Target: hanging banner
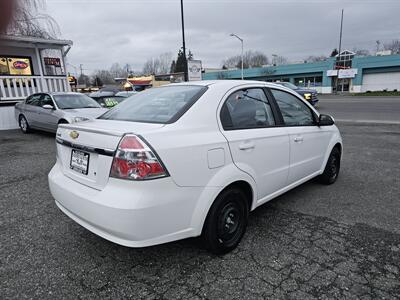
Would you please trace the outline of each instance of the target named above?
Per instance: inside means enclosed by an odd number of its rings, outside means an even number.
[[[338,70],[327,70],[327,76],[330,77],[337,76],[338,72]]]
[[[188,80],[191,81],[197,81],[202,80],[202,65],[200,60],[189,60],[187,61],[188,65]]]
[[[358,69],[340,69],[342,70],[337,70],[339,71],[338,74],[338,78],[354,78],[357,73],[358,73]]]

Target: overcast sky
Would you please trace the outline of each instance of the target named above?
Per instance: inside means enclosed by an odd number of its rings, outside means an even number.
[[[240,42],[228,35],[233,32],[243,38],[245,50],[260,50],[270,57],[273,53],[285,56],[291,61],[303,59],[309,55],[329,55],[332,49],[338,46],[341,7],[345,10],[344,17],[343,49],[356,47],[371,50],[375,48],[375,41],[387,42],[400,36],[400,0],[261,0],[184,0],[186,39],[186,46],[193,52],[196,59],[201,59],[204,67],[220,67],[223,59],[240,53]],[[82,63],[88,74],[97,69],[108,69],[114,61],[123,64],[129,63],[135,71],[140,71],[146,60],[165,52],[172,52],[175,56],[182,43],[179,0],[46,0],[48,13],[60,24],[62,38],[71,40],[75,43],[68,56],[68,62],[76,66]]]

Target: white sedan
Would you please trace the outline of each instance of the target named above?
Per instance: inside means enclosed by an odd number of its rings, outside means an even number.
[[[49,175],[49,186],[57,205],[67,216],[94,233],[115,243],[131,247],[143,247],[200,235],[208,249],[217,254],[229,252],[237,246],[246,230],[249,212],[272,199],[315,177],[325,184],[332,184],[338,177],[342,152],[342,141],[341,136],[331,116],[320,114],[297,93],[285,87],[269,83],[254,81],[203,81],[177,84],[146,90],[123,102],[97,119],[74,124],[61,124],[57,131],[57,160]]]

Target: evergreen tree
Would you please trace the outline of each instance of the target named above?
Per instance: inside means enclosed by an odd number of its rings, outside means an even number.
[[[185,70],[185,58],[181,49],[179,49],[175,67],[175,73],[182,72],[186,71]]]
[[[194,57],[192,52],[190,51],[192,50],[189,50],[188,55],[188,60],[192,60],[193,58]]]
[[[336,48],[332,50],[330,57],[334,57],[338,54],[338,50]]]
[[[176,68],[176,64],[175,60],[173,60],[170,67],[170,73],[174,73]]]

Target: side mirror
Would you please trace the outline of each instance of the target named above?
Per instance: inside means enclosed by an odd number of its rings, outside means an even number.
[[[330,126],[335,124],[334,120],[331,116],[323,114],[320,114],[318,122],[318,126]]]
[[[47,109],[54,109],[54,107],[52,105],[46,104],[42,106],[42,108]]]

